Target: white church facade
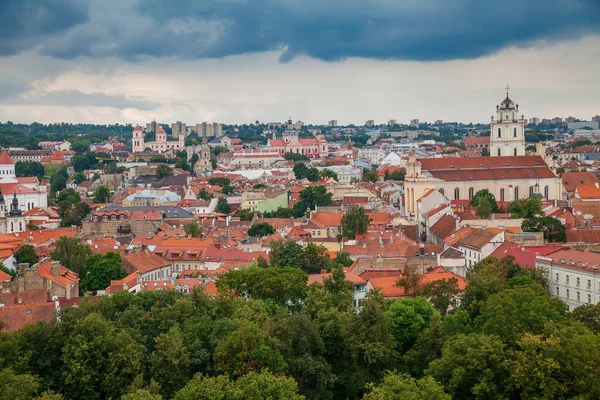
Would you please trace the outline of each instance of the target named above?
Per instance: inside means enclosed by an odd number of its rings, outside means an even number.
[[[0,154],[0,189],[5,196],[12,196],[17,198],[19,208],[23,213],[37,207],[43,208],[47,207],[47,186],[44,181],[40,182],[37,177],[16,177],[15,170],[15,163],[5,151]]]
[[[405,209],[407,215],[417,215],[417,201],[431,189],[437,190],[451,200],[470,200],[479,190],[486,189],[493,193],[497,201],[508,202],[538,194],[546,200],[560,200],[562,196],[562,186],[561,179],[555,175],[549,167],[545,158],[539,155],[525,156],[524,121],[523,116],[517,117],[518,108],[507,95],[506,99],[497,108],[497,116],[491,124],[490,156],[462,158],[454,157],[417,159],[413,152],[409,157],[405,182]]]

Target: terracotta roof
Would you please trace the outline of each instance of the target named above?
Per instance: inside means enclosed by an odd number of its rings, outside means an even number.
[[[35,267],[35,272],[39,275],[45,278],[50,280],[54,283],[64,288],[69,288],[76,284],[79,280],[78,274],[61,265],[55,262],[48,259],[38,263]],[[53,263],[57,264],[59,268],[59,275],[57,276],[52,274],[51,269]]]
[[[600,181],[593,172],[566,172],[561,175],[563,185],[568,193],[573,193],[578,186],[593,186],[598,182],[600,185]]]
[[[147,250],[142,250],[140,251],[134,251],[123,254],[122,255],[124,269],[132,272],[136,270],[142,273],[146,273],[169,265],[169,262],[157,255]]]
[[[567,243],[584,243],[589,244],[596,243],[600,243],[600,231],[596,230],[580,230],[570,229],[566,231],[567,235]]]
[[[342,214],[330,213],[316,212],[312,214],[310,221],[314,223],[318,226],[322,228],[336,226],[341,226],[341,220],[344,215]]]
[[[456,221],[454,217],[449,214],[445,214],[447,215],[442,216],[439,221],[432,226],[429,231],[433,234],[440,239],[444,239],[452,233],[456,228]]]
[[[490,242],[498,233],[485,229],[475,229],[466,236],[458,241],[458,245],[478,250]]]
[[[564,247],[544,255],[543,257],[552,259],[552,263],[575,269],[586,270],[596,272],[600,266],[600,253],[589,252],[572,248]]]
[[[446,204],[442,204],[436,207],[435,207],[427,212],[422,214],[423,217],[428,218],[434,215],[447,208],[450,208],[450,205]]]
[[[2,151],[2,152],[0,155],[0,165],[5,165],[14,164],[14,162],[11,158],[6,151]]]
[[[49,322],[55,318],[55,303],[47,301],[47,292],[44,288],[39,290],[29,290],[24,292],[14,293],[6,293],[0,294],[0,302],[6,305],[0,308],[0,320],[4,322],[3,331],[14,332],[29,324],[35,323],[39,321],[45,321]]]
[[[582,199],[600,199],[600,187],[596,187],[595,185],[591,186],[586,186],[580,185],[582,186],[577,186],[576,191],[576,192],[579,196]]]
[[[510,156],[508,157],[476,157],[454,158],[450,157],[442,158],[427,158],[419,160],[423,171],[427,171],[434,177],[446,181],[494,180],[510,179],[551,178],[555,176],[540,156]]]
[[[393,276],[391,277],[382,277],[370,278],[369,281],[373,287],[381,290],[382,294],[385,298],[396,298],[405,296],[406,294],[403,288],[396,286],[400,276]]]
[[[454,273],[442,267],[439,266],[422,276],[425,283],[430,283],[439,280],[448,280],[452,278],[456,278],[458,282],[458,289],[463,291],[466,287],[467,283],[465,279]]]
[[[0,283],[7,282],[11,281],[12,280],[12,276],[5,272],[0,270]]]

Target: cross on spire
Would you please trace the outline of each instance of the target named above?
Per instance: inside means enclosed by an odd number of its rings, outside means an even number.
[[[508,84],[507,84],[505,88],[506,90],[507,97],[508,97],[510,88]]]

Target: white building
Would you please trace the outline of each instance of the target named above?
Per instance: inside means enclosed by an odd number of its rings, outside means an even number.
[[[24,212],[36,207],[47,208],[47,187],[44,181],[40,183],[37,177],[21,177],[17,178],[15,174],[15,164],[6,152],[0,153],[0,191],[6,195],[14,195],[18,202],[19,209]]]
[[[567,306],[569,311],[583,304],[597,304],[600,300],[600,255],[596,253],[588,252],[571,248],[562,248],[543,256],[537,255],[535,262],[535,267],[543,273],[547,279],[548,283],[547,289],[549,294],[562,300]]]
[[[519,105],[514,103],[508,96],[508,85],[507,87],[506,98],[497,106],[496,113],[496,118],[492,117],[491,123],[490,150],[490,156],[520,156],[525,155],[525,122],[524,115],[519,116]]]

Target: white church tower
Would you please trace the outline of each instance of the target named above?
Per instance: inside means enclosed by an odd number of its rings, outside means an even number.
[[[514,103],[509,97],[509,87],[507,84],[506,91],[506,98],[497,106],[496,117],[492,116],[491,121],[490,152],[490,156],[521,156],[525,155],[525,124],[524,115],[519,115],[519,105]]]

